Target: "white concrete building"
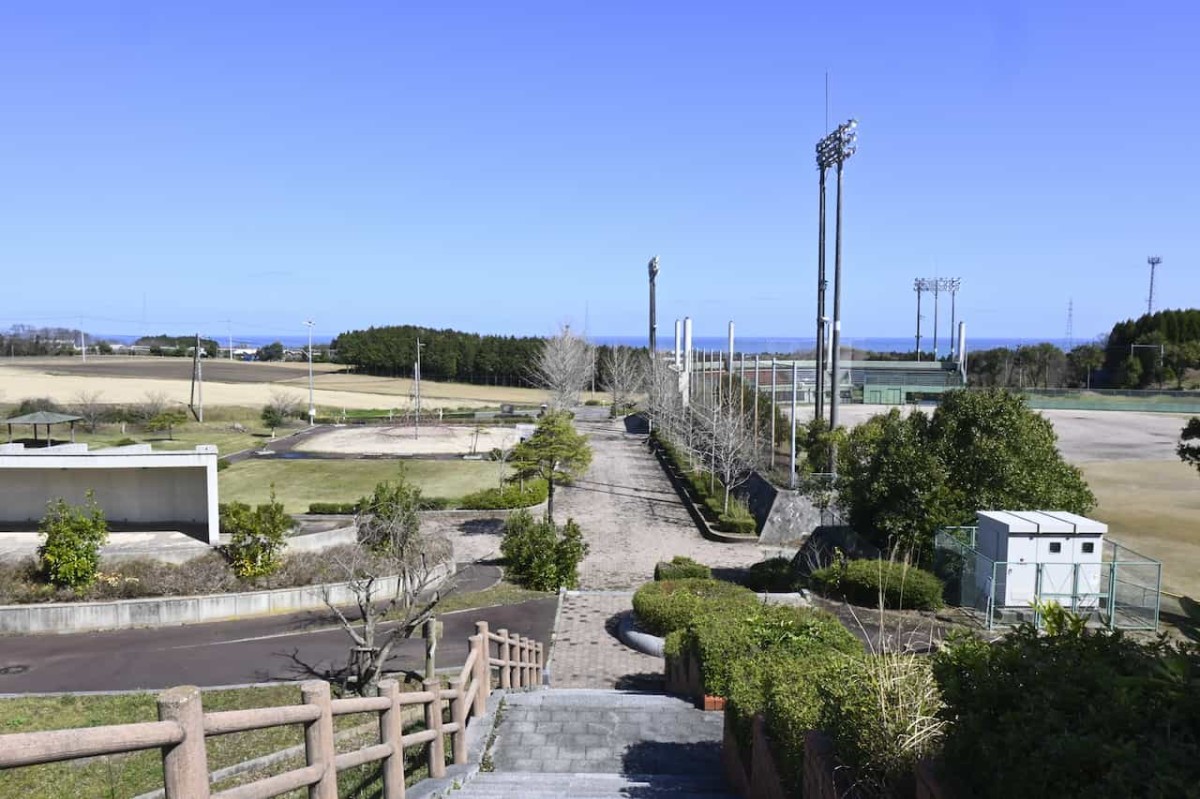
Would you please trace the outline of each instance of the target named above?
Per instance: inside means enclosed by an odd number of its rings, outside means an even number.
[[[975,545],[977,553],[976,580],[980,591],[994,592],[995,604],[1000,607],[1031,606],[1036,601],[1058,601],[1065,606],[1097,607],[1102,589],[1102,557],[1107,524],[1063,511],[979,511]]]
[[[219,540],[217,468],[218,451],[214,445],[199,445],[192,451],[152,451],[150,445],[141,444],[90,451],[86,444],[67,444],[29,449],[18,443],[0,445],[0,526],[12,530],[33,530],[45,513],[47,501],[60,497],[73,504],[83,504],[87,491],[92,490],[111,527],[118,532],[123,524],[142,530],[181,530],[215,547]]]

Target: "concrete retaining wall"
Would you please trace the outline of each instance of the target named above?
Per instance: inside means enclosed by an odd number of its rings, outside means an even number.
[[[325,606],[323,591],[328,588],[331,601],[338,605],[354,603],[355,597],[347,582],[332,584],[249,592],[197,596],[148,598],[89,603],[54,603],[0,606],[0,634],[72,633],[90,631],[164,626],[216,621],[233,618],[317,609]],[[377,584],[380,597],[396,591],[398,576],[381,579]],[[439,584],[455,573],[455,564],[451,562],[440,567],[436,579]]]

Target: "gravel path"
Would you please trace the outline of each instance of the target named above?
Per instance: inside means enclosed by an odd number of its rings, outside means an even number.
[[[554,515],[560,525],[570,516],[581,525],[590,550],[580,569],[582,590],[635,588],[652,578],[655,563],[682,554],[714,567],[740,567],[762,560],[763,552],[754,544],[724,544],[703,539],[662,470],[644,443],[645,435],[626,432],[622,420],[591,419],[581,413],[576,427],[588,436],[594,453],[590,470],[572,486],[557,490]]]

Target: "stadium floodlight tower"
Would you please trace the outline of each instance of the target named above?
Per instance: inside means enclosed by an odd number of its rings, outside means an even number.
[[[843,190],[843,179],[844,163],[856,153],[857,120],[851,118],[821,140],[816,147],[816,157],[823,184],[825,170],[836,167],[837,193],[835,212],[835,245],[834,290],[831,344],[831,366],[830,429],[836,429],[838,422],[840,398],[839,361],[841,312],[841,261]],[[822,201],[821,240],[822,268],[824,251],[823,239],[825,226],[823,216],[824,203]],[[836,452],[831,451],[830,472],[836,474]],[[823,292],[819,292],[819,305],[823,307]],[[823,314],[818,310],[818,325]]]
[[[1147,314],[1152,315],[1154,311],[1154,284],[1156,267],[1162,263],[1162,258],[1159,256],[1149,256],[1146,261],[1150,267],[1150,277],[1148,298],[1147,307]]]

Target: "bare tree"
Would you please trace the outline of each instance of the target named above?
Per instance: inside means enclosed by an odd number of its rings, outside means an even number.
[[[352,641],[349,669],[356,691],[363,695],[374,695],[393,648],[399,640],[409,637],[432,613],[441,597],[435,588],[444,575],[443,568],[452,558],[452,547],[445,535],[422,533],[418,507],[421,491],[407,485],[403,478],[397,483],[384,483],[377,485],[373,496],[357,518],[359,546],[330,556],[331,577],[347,583],[355,598],[357,616],[349,615],[333,602],[328,587],[323,592],[323,599]],[[395,587],[387,587],[388,578],[395,576]]]
[[[634,395],[642,388],[644,375],[644,359],[629,347],[615,346],[605,352],[602,365],[605,373],[603,387],[611,396],[614,415],[621,415],[622,411],[634,405]]]
[[[532,376],[535,383],[550,393],[549,405],[555,410],[570,410],[579,404],[581,392],[591,377],[592,369],[592,347],[584,338],[573,333],[568,326],[563,326],[558,334],[545,340],[541,351],[532,368]]]
[[[146,393],[143,400],[137,407],[137,414],[143,421],[147,421],[160,415],[168,406],[170,401],[166,393],[159,391],[151,391]]]
[[[82,390],[75,395],[72,407],[73,412],[82,418],[89,432],[94,432],[103,419],[106,410],[101,401],[102,393],[98,391]]]
[[[285,419],[297,416],[301,408],[301,400],[295,396],[283,391],[276,390],[271,393],[270,398],[266,406],[278,413],[279,417]]]
[[[702,436],[708,447],[713,473],[719,477],[724,487],[723,512],[728,512],[731,492],[749,478],[753,462],[753,449],[752,422],[745,415],[737,413],[735,409],[713,405],[695,416],[702,426]]]

